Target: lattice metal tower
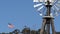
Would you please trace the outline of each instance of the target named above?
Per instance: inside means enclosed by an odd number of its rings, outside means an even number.
[[[45,29],[46,27],[46,34],[50,34],[50,24],[52,29],[52,34],[56,34],[54,24],[54,20],[52,19],[54,19],[51,15],[50,17],[51,10],[50,12],[52,5],[51,6],[49,1],[47,1],[47,6],[46,4],[47,9],[46,16],[43,17],[43,22],[42,27],[40,33],[40,34],[44,34]]]
[[[57,14],[58,12],[56,11],[60,11],[60,8],[57,7],[60,7],[60,5],[57,3],[60,3],[57,1],[60,1],[60,0],[44,0],[46,1],[42,0],[44,1],[40,0],[34,0],[33,2],[37,3],[35,6],[34,4],[34,8],[39,7],[41,8],[38,8],[38,12],[39,12],[42,17],[43,15],[43,21],[41,29],[40,34],[44,34],[46,31],[46,34],[50,34],[50,27],[51,25],[52,33],[52,34],[56,34],[54,24],[54,16],[55,16],[59,15]],[[41,10],[43,9],[46,8],[44,11],[46,10],[45,14],[42,14]],[[41,4],[38,4],[39,2]],[[57,4],[58,4],[58,5],[57,5]]]

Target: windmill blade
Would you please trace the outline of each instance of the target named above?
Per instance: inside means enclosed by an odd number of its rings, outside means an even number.
[[[58,6],[54,5],[52,8],[52,10],[57,10],[58,12],[60,8]]]
[[[54,0],[53,6],[54,5],[58,2],[58,0]]]
[[[59,9],[55,4],[54,6],[57,11],[59,10]]]
[[[58,16],[58,13],[56,11],[55,16]]]
[[[56,4],[56,6],[60,7],[60,4]]]
[[[33,2],[40,2],[37,0],[33,0]]]
[[[41,13],[38,15],[43,16],[43,14]]]
[[[53,5],[58,4],[60,4],[60,0],[54,0],[54,1]]]
[[[58,16],[58,12],[56,12],[60,10],[59,9],[57,6],[53,6],[52,9],[53,11],[54,9],[54,16]]]
[[[60,12],[60,5],[56,5],[58,9],[58,12]]]
[[[59,0],[54,4],[59,7],[60,7],[60,0]]]
[[[57,3],[56,5],[60,10],[60,4]]]
[[[50,13],[50,16],[53,16],[53,13]]]
[[[55,12],[55,7],[52,7],[51,10],[53,14],[54,15],[56,11]]]
[[[42,7],[38,8],[38,12],[39,11],[45,6],[40,6]]]
[[[55,10],[53,6],[52,9],[53,10]]]
[[[43,2],[45,0],[33,0],[33,2]]]
[[[33,6],[35,7],[33,8],[40,6],[44,4],[37,4]]]
[[[55,8],[56,7],[52,6],[51,10],[55,10]]]
[[[58,0],[58,2],[56,3],[60,4],[60,0]]]

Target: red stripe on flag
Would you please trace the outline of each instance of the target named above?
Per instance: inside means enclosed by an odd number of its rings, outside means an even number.
[[[14,25],[12,24],[8,24],[9,29],[10,28],[14,28]]]

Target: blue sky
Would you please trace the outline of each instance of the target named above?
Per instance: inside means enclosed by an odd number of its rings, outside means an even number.
[[[26,26],[31,28],[32,29],[36,29],[36,30],[41,28],[42,22],[42,17],[37,13],[39,12],[36,12],[35,8],[32,6],[34,5],[33,0],[0,0],[0,32],[10,32],[14,30],[14,29],[18,29],[22,30],[24,28],[25,24]],[[55,27],[56,31],[58,31],[59,33],[60,29],[60,22],[59,24],[60,20],[60,16],[59,16],[55,18]],[[8,28],[8,23],[10,23],[14,24],[15,27],[12,29]],[[35,25],[37,26],[34,26]]]

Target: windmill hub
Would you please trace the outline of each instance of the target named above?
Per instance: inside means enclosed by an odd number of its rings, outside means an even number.
[[[46,7],[52,7],[51,3],[48,1],[46,3]]]

